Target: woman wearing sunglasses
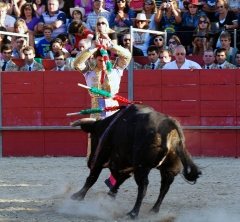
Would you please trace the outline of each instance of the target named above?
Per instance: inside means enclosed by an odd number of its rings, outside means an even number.
[[[157,30],[157,25],[154,19],[155,17],[156,11],[157,13],[157,8],[155,0],[145,0],[143,4],[143,9],[142,13],[145,13],[146,17],[146,18],[151,20],[149,24],[149,28],[153,30]]]
[[[238,27],[238,18],[234,12],[229,10],[229,6],[227,1],[225,0],[217,0],[215,4],[218,12],[214,19],[215,22],[219,22],[219,26],[220,28],[223,27],[226,29],[224,30],[230,30],[237,29]]]
[[[174,55],[175,48],[179,45],[181,45],[181,41],[180,40],[176,35],[172,35],[168,42],[168,50],[172,53],[170,54]]]
[[[194,31],[198,25],[199,16],[206,15],[205,12],[202,12],[201,9],[203,7],[204,3],[197,2],[199,1],[197,0],[191,0],[189,1],[184,1],[184,6],[188,11],[183,14],[182,19],[182,26],[181,30],[182,30],[180,38],[182,42],[183,45],[187,47],[188,51],[189,50],[191,46],[192,38]]]
[[[204,51],[208,50],[212,50],[212,47],[209,46],[208,38],[209,40],[209,38],[207,34],[203,32],[199,31],[201,32],[199,32],[193,35],[193,50],[191,54],[188,55],[192,56],[190,55],[197,56],[202,56],[204,55]]]
[[[161,5],[155,16],[155,22],[160,22],[162,29],[168,33],[168,39],[174,32],[179,30],[181,21],[182,21],[181,14],[181,12],[177,5],[177,3],[175,0],[171,0],[173,1],[163,2]]]
[[[134,40],[135,38],[134,46],[137,48],[141,49],[143,52],[144,56],[147,56],[147,50],[149,46],[150,40],[151,38],[149,33],[145,32],[138,31],[134,31],[133,34]],[[146,15],[143,13],[138,13],[136,18],[132,19],[134,22],[134,28],[143,29],[149,29],[149,25],[148,25],[150,21],[149,19],[146,19]]]
[[[96,22],[96,34],[94,38],[95,39],[106,39],[110,40],[115,44],[117,44],[117,36],[114,30],[113,30],[109,28],[109,24],[106,18],[101,16],[100,18],[99,16]]]
[[[116,0],[115,3],[114,11],[112,12],[110,16],[109,23],[110,28],[118,27],[115,29],[120,33],[123,29],[128,30],[129,27],[133,25],[133,23],[131,19],[136,17],[135,16],[134,13],[132,9],[130,9],[128,2],[125,0]],[[118,29],[119,27],[119,31]]]
[[[211,29],[211,24],[209,18],[205,15],[203,15],[199,17],[198,25],[195,31],[195,34],[199,32],[203,32],[204,33],[209,34],[209,33]],[[215,44],[215,41],[213,35],[211,38],[209,35],[209,46],[211,46],[213,48]]]

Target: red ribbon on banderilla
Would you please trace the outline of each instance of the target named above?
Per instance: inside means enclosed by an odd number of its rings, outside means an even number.
[[[125,103],[129,105],[130,104],[140,104],[143,102],[134,102],[127,99],[123,97],[116,94],[114,95],[104,90],[99,89],[95,87],[89,87],[85,85],[78,83],[78,86],[82,87],[87,89],[92,93],[100,95],[104,97],[110,98],[119,102],[121,102]],[[91,109],[83,110],[79,112],[72,113],[68,113],[67,116],[82,114],[82,115],[87,114],[96,113],[100,113],[104,111],[111,111],[123,108],[123,106],[112,106],[114,107],[110,107],[100,108],[101,107]]]

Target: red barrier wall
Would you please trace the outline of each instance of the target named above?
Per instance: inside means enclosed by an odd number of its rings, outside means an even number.
[[[240,126],[239,116],[240,94],[239,88],[240,78],[237,70],[201,70],[196,70],[192,72],[188,70],[168,70],[164,71],[158,70],[138,70],[134,72],[134,100],[142,102],[151,106],[157,110],[175,117],[179,120],[182,126]],[[68,126],[71,121],[81,118],[81,116],[66,117],[66,113],[80,111],[83,109],[90,108],[90,98],[87,90],[77,86],[78,82],[85,84],[85,80],[79,72],[75,71],[63,72],[48,71],[44,72],[2,72],[2,126]],[[42,156],[47,155],[60,156],[64,155],[77,156],[86,156],[87,134],[79,130],[39,130],[29,131],[7,130],[2,132],[2,148],[3,156]],[[186,144],[191,154],[195,155],[216,156],[239,156],[240,152],[239,146],[240,138],[238,130],[189,130],[184,130],[186,139]],[[121,82],[120,95],[127,97],[128,81],[128,75],[126,71]]]

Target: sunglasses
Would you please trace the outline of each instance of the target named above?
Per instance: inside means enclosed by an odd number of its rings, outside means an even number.
[[[138,20],[140,21],[136,21],[137,24],[140,23],[142,24],[146,22],[142,20]]]
[[[182,56],[186,55],[184,54],[186,53],[176,53],[177,56],[181,55]]]
[[[155,37],[154,42],[163,41],[163,38],[156,38]]]
[[[217,9],[221,8],[221,9],[225,7],[222,5],[221,6],[217,6]]]
[[[169,41],[169,45],[172,44],[174,45],[177,44],[176,41]]]
[[[55,58],[55,60],[60,60],[61,61],[65,59],[61,58]]]
[[[149,1],[148,1],[143,4],[147,5],[153,5],[153,2]]]
[[[102,25],[106,25],[106,23],[102,22],[98,22],[97,25],[98,26]]]
[[[209,23],[205,20],[199,20],[199,24],[204,24]]]
[[[187,8],[197,8],[197,6],[190,6]]]
[[[126,42],[131,40],[130,39],[125,39],[122,41]]]
[[[117,3],[121,3],[119,2],[125,3],[125,0],[117,0]]]

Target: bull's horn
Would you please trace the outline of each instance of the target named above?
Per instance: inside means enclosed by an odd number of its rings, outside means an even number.
[[[70,126],[74,127],[77,126],[82,126],[80,125],[88,122],[94,122],[97,120],[93,118],[83,118],[78,120],[77,120],[71,123],[70,122]]]

